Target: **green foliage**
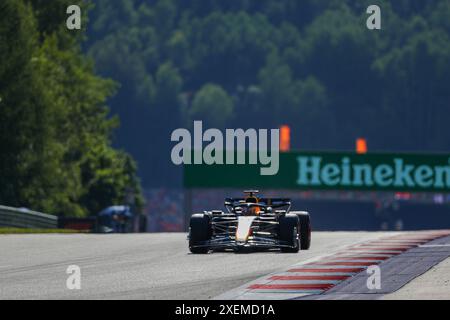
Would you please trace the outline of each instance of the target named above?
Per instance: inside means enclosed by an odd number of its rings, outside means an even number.
[[[90,34],[88,50],[97,63],[100,72],[122,83],[118,97],[112,100],[113,109],[123,118],[135,113],[119,131],[121,146],[135,150],[147,186],[166,184],[170,165],[164,157],[147,162],[152,150],[142,151],[133,144],[141,139],[143,132],[135,128],[144,127],[153,147],[163,151],[169,148],[168,129],[180,126],[180,118],[204,120],[210,125],[233,127],[276,127],[284,123],[290,124],[293,132],[292,147],[306,149],[353,149],[354,139],[359,136],[367,137],[371,150],[449,150],[450,135],[443,134],[450,111],[446,103],[450,98],[450,92],[444,88],[449,76],[449,61],[448,38],[450,31],[450,7],[447,0],[380,0],[377,4],[382,8],[382,31],[369,31],[366,27],[366,9],[373,1],[327,0],[239,0],[191,0],[187,1],[165,0],[120,0],[117,5],[107,0],[95,0],[96,8],[90,17],[94,27]],[[175,89],[171,89],[172,99],[152,99],[167,95],[167,85],[154,84],[164,71],[170,68]],[[148,95],[139,95],[135,90],[141,86]],[[124,100],[130,102],[128,109],[120,108]],[[241,116],[252,114],[251,121]],[[153,170],[154,166],[166,170]],[[134,125],[125,126],[128,121]]]
[[[450,6],[447,0],[380,0],[377,4],[382,8],[382,31],[369,31],[366,27],[366,9],[373,1],[327,0],[185,0],[92,0],[93,4],[80,0],[4,0],[0,5],[2,17],[0,24],[0,103],[2,122],[0,144],[9,153],[0,155],[1,168],[8,168],[8,174],[2,174],[0,200],[19,205],[36,205],[59,212],[74,212],[79,215],[95,210],[108,201],[123,201],[125,184],[131,183],[137,191],[139,182],[125,179],[124,154],[110,148],[110,135],[118,120],[107,118],[106,98],[113,114],[122,119],[114,140],[117,146],[130,152],[137,160],[145,186],[176,185],[179,178],[170,161],[170,134],[173,129],[190,124],[193,119],[204,120],[208,126],[273,128],[286,123],[291,125],[293,148],[352,150],[356,136],[368,138],[370,151],[449,150],[450,135],[446,134],[450,94],[445,85],[450,81],[449,59]],[[93,7],[83,25],[88,32],[69,32],[64,28],[65,8],[70,4]],[[95,62],[95,72],[115,81],[117,85],[94,75],[94,67],[81,53],[80,44],[83,39],[83,48]],[[115,189],[107,174],[108,170],[117,180]],[[94,192],[98,198],[88,198]],[[102,157],[108,165],[103,167]]]
[[[173,67],[172,63],[166,63],[161,65],[158,69],[156,73],[156,85],[157,87],[156,104],[161,107],[170,108],[176,106],[178,103],[178,95],[180,94],[182,86],[182,79],[177,69]]]
[[[123,203],[130,189],[134,191],[136,205],[143,206],[139,182],[136,177],[136,165],[129,156],[110,147],[110,134],[118,122],[115,118],[107,119],[108,110],[104,102],[114,92],[116,85],[111,81],[94,76],[92,63],[81,54],[79,33],[64,30],[66,16],[65,9],[70,1],[55,1],[51,7],[47,1],[27,1],[5,0],[0,6],[3,18],[0,22],[0,57],[2,62],[0,66],[0,119],[1,125],[0,146],[2,152],[0,156],[0,202],[7,205],[29,207],[33,209],[56,214],[72,216],[83,216],[96,213],[107,205]],[[62,15],[57,9],[64,8]],[[60,14],[52,14],[55,9]]]
[[[189,118],[191,121],[199,119],[204,120],[207,126],[217,128],[224,128],[226,124],[233,115],[233,109],[234,107],[232,98],[219,86],[207,83],[196,94],[189,112]]]

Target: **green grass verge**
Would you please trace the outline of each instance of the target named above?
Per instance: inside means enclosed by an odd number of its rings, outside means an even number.
[[[45,229],[23,228],[18,228],[0,227],[0,234],[64,234],[83,233],[87,233],[87,231],[83,231],[66,229]]]

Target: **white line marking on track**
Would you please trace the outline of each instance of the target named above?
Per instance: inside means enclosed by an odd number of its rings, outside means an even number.
[[[438,244],[434,245],[422,245],[419,247],[431,247],[429,248],[434,247],[450,247],[450,244]]]

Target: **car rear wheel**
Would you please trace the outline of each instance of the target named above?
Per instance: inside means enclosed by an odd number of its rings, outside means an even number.
[[[294,214],[287,214],[287,215],[280,217],[279,224],[279,235],[280,239],[283,243],[288,245],[290,247],[282,247],[281,250],[282,252],[291,253],[296,253],[299,251],[301,244],[300,245],[299,228],[299,217]]]
[[[207,241],[211,239],[212,230],[211,229],[209,216],[202,214],[193,214],[190,219],[189,238],[189,248],[192,253],[197,254],[205,254],[209,252],[209,247],[202,246],[198,247],[196,246],[203,245]]]

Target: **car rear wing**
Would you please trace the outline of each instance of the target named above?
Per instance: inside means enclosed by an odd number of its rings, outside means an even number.
[[[258,204],[260,204],[264,206],[269,206],[273,208],[279,208],[287,206],[291,207],[291,199],[287,198],[259,198],[258,200]],[[226,207],[231,206],[239,206],[239,204],[245,203],[245,199],[243,198],[226,198],[225,201],[225,205]]]

